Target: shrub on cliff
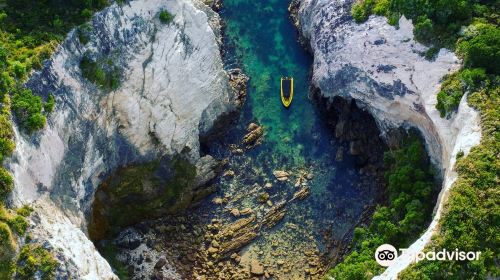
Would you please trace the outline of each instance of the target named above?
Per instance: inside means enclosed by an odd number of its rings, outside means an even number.
[[[389,0],[362,0],[364,1],[359,1],[355,3],[352,7],[351,13],[355,21],[359,23],[367,20],[370,14],[382,15],[386,15],[388,11],[389,5]]]
[[[45,125],[46,119],[42,112],[43,105],[41,97],[34,95],[31,90],[27,89],[20,89],[13,94],[12,101],[12,109],[19,122],[22,127],[26,129],[30,132],[43,128]]]
[[[500,28],[491,24],[478,24],[470,27],[465,37],[460,40],[457,45],[458,46],[457,51],[463,57],[465,65],[468,67],[480,67],[485,69],[489,73],[498,75],[500,72]]]
[[[13,187],[13,180],[12,178],[6,169],[2,167],[0,167],[0,200],[4,200],[8,194],[12,191]]]
[[[166,10],[161,10],[159,14],[159,18],[161,22],[167,24],[173,21],[174,16],[171,14]]]
[[[116,89],[119,85],[120,75],[120,71],[111,58],[106,58],[94,59],[90,57],[90,54],[86,53],[83,57],[80,63],[80,68],[84,77],[101,88],[105,90],[111,90]]]
[[[471,93],[491,86],[492,82],[483,68],[474,68],[472,69],[464,69],[458,72],[445,76],[440,91],[437,96],[437,102],[436,107],[440,113],[441,117],[449,117],[452,112],[456,111],[463,96],[466,92]],[[492,75],[491,79],[495,79]]]
[[[21,250],[19,257],[16,264],[16,279],[35,279],[50,280],[54,279],[57,266],[57,262],[51,254],[44,248],[40,245],[29,244],[24,246]]]
[[[15,267],[13,263],[12,258],[15,252],[15,242],[13,238],[13,235],[8,225],[0,220],[0,279],[11,279],[13,274],[15,270]],[[4,207],[0,205],[0,214],[1,216],[2,207]]]
[[[12,279],[16,269],[15,261],[16,247],[16,237],[15,233],[19,236],[23,236],[28,226],[28,223],[25,218],[29,216],[33,209],[27,206],[20,208],[15,211],[5,208],[1,202],[0,204],[0,279]]]

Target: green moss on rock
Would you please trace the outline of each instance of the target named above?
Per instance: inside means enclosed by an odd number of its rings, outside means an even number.
[[[122,167],[102,183],[96,192],[89,227],[89,234],[92,240],[99,240],[116,233],[125,226],[131,225],[148,218],[158,217],[164,214],[171,213],[187,208],[193,199],[193,195],[190,191],[194,186],[196,175],[196,167],[181,155],[177,155],[172,158],[150,162],[145,164]]]
[[[99,247],[99,251],[101,254],[108,262],[113,269],[113,272],[118,276],[120,280],[124,280],[131,279],[130,274],[131,276],[131,274],[126,266],[121,262],[117,259],[118,249],[115,244],[109,243],[104,246]]]

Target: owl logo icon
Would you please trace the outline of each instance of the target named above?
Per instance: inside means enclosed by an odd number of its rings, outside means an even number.
[[[384,244],[380,246],[379,246],[375,252],[375,259],[379,265],[386,267],[390,266],[395,260],[398,256],[397,249],[393,246],[389,244]]]

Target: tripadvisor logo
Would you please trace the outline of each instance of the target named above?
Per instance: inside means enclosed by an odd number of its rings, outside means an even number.
[[[375,253],[375,259],[379,265],[386,267],[391,265],[397,257],[398,255],[397,249],[393,246],[389,244],[383,244],[378,247]]]
[[[423,260],[429,260],[433,261],[435,260],[442,261],[446,260],[453,261],[466,261],[479,260],[481,252],[479,251],[476,252],[472,251],[467,252],[456,249],[451,251],[446,250],[445,248],[440,251],[435,251],[421,252],[411,253],[411,258],[417,263]],[[378,247],[375,252],[375,259],[378,264],[385,267],[389,266],[397,259],[398,255],[398,250],[393,246],[389,244],[383,244]],[[399,249],[402,255],[408,249]]]

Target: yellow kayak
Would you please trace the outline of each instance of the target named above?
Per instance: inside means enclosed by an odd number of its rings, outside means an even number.
[[[282,77],[281,80],[281,91],[280,89],[281,100],[284,106],[287,108],[289,107],[292,101],[293,97],[294,86],[293,83],[293,77]]]

